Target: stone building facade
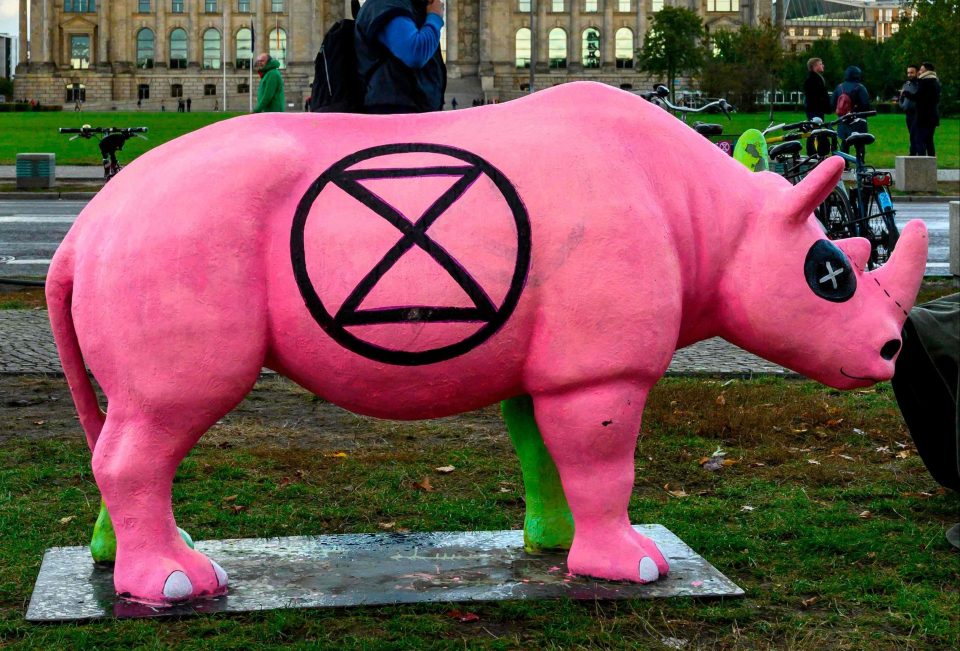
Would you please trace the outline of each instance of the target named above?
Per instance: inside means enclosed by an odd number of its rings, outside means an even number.
[[[19,0],[21,44],[15,94],[49,104],[70,104],[79,99],[91,108],[130,108],[139,102],[144,109],[175,108],[179,98],[192,98],[195,111],[226,106],[230,111],[247,109],[252,33],[256,51],[268,50],[282,61],[288,100],[298,110],[309,93],[314,58],[326,30],[349,13],[350,0]],[[633,53],[640,45],[655,12],[665,5],[680,5],[698,11],[710,30],[733,28],[743,22],[754,24],[770,15],[771,0],[446,0],[446,24],[443,44],[453,92],[482,95],[487,99],[508,99],[527,92],[532,76],[535,89],[579,79],[592,79],[624,87],[646,86],[650,81],[636,69]],[[29,2],[31,21],[26,22]]]

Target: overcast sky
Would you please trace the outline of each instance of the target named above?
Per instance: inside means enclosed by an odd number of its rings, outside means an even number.
[[[19,27],[18,24],[18,12],[19,4],[18,0],[0,0],[0,33],[4,33],[17,36]]]

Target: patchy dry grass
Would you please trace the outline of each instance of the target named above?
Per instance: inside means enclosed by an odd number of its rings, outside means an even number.
[[[84,445],[61,379],[0,378],[0,389],[27,404],[0,404],[0,496],[0,643],[22,648],[242,648],[431,649],[450,648],[539,649],[583,648],[661,649],[669,638],[686,641],[686,649],[948,649],[960,644],[960,576],[956,555],[943,538],[944,529],[957,520],[958,497],[938,488],[921,463],[900,418],[888,384],[846,394],[800,381],[666,379],[652,392],[637,453],[637,482],[630,508],[633,522],[662,522],[747,591],[744,599],[601,602],[549,601],[470,604],[480,621],[464,624],[448,616],[449,604],[275,612],[166,621],[128,621],[36,626],[22,620],[44,548],[85,543],[99,503]],[[520,528],[524,514],[519,469],[494,407],[444,421],[404,423],[360,418],[332,407],[281,379],[269,379],[206,437],[180,468],[174,498],[178,522],[200,539],[378,531],[389,521],[396,531]],[[710,473],[699,463],[720,447],[734,463]],[[436,491],[424,493],[413,486],[427,475]],[[452,475],[435,474],[438,465],[455,465]]]

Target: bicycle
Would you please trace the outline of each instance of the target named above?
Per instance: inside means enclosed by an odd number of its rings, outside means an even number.
[[[731,121],[730,113],[736,111],[735,107],[722,98],[708,103],[698,108],[694,108],[673,104],[669,99],[669,90],[665,85],[657,84],[652,91],[640,93],[641,97],[667,110],[680,114],[680,119],[686,124],[688,115],[713,112],[718,110],[724,114]],[[694,122],[693,129],[705,137],[722,135],[724,129],[721,124]]]
[[[102,157],[102,163],[104,171],[104,179],[106,183],[117,174],[122,168],[116,156],[117,151],[121,151],[126,141],[135,137],[147,139],[143,134],[149,131],[147,127],[120,128],[114,127],[92,127],[88,124],[78,128],[60,128],[59,133],[64,135],[75,134],[69,141],[79,138],[88,139],[97,138]]]

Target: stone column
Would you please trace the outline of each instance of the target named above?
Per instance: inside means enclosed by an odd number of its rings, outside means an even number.
[[[155,66],[166,68],[169,66],[170,55],[169,48],[169,35],[166,20],[166,16],[168,9],[168,3],[158,2],[155,3],[155,13],[156,17],[155,28]],[[129,60],[135,62],[135,41],[129,41],[132,45],[128,49]]]
[[[53,43],[52,39],[53,33],[57,26],[54,20],[54,7],[53,0],[43,0],[43,9],[40,18],[42,26],[42,30],[41,35],[42,41],[43,63],[53,63]],[[69,60],[70,53],[66,56]]]
[[[111,33],[109,20],[110,18],[110,8],[113,3],[107,2],[99,2],[97,5],[98,15],[97,38],[97,50],[96,67],[106,66],[110,63],[110,59],[108,51],[109,36]]]
[[[573,71],[580,71],[582,62],[582,32],[586,27],[585,22],[581,20],[581,4],[584,0],[567,0],[570,4],[570,14],[568,44],[568,67]]]
[[[232,20],[233,16],[232,11],[234,0],[221,0],[223,3],[223,14],[225,18],[221,20],[221,25],[224,32],[221,39],[222,45],[221,64],[226,68],[228,60],[233,65],[235,61],[234,52],[234,41],[235,31]]]
[[[603,22],[601,38],[601,63],[602,69],[607,70],[615,69],[615,52],[614,5],[617,0],[603,0]]]
[[[448,64],[457,64],[459,57],[459,42],[458,38],[459,28],[459,13],[458,0],[449,0],[446,4],[446,60]]]
[[[254,53],[254,60],[260,52],[269,52],[269,46],[268,42],[269,30],[267,27],[267,18],[266,13],[268,0],[254,0],[256,3],[256,16],[255,20],[256,30],[256,50]]]
[[[637,15],[634,45],[635,50],[641,47],[644,41],[647,28],[646,21],[646,14],[645,7],[647,0],[634,0],[636,4],[636,11]]]
[[[202,66],[202,31],[199,24],[199,11],[201,0],[188,0],[189,14],[187,31],[188,37],[188,67],[195,66]],[[162,0],[157,0],[158,4]]]
[[[481,0],[479,3],[478,13],[479,35],[478,43],[479,75],[484,76],[493,74],[492,55],[491,45],[490,41],[491,37],[490,14],[488,3]]]
[[[552,26],[548,26],[547,17],[547,10],[550,0],[533,0],[537,2],[538,16],[537,25],[538,33],[537,37],[538,49],[537,59],[538,71],[545,71],[549,70],[549,33]]]
[[[28,8],[28,0],[19,0],[19,21],[18,44],[18,63],[26,65],[28,61],[28,51],[27,46],[30,35],[27,18]]]

